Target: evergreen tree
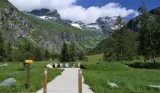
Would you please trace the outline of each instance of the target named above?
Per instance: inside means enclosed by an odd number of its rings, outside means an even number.
[[[84,60],[85,59],[85,55],[83,50],[81,50],[78,54],[79,61],[80,60]]]
[[[154,22],[153,18],[151,18],[149,12],[148,14],[147,9],[144,3],[142,3],[142,7],[141,5],[138,10],[139,10],[140,13],[142,13],[141,17],[138,19],[141,21],[140,26],[140,31],[139,42],[140,42],[139,46],[139,50],[140,54],[144,56],[145,58],[144,62],[147,59],[151,58],[151,61],[152,59],[155,64],[155,58],[158,52],[157,50],[158,48],[157,46],[159,45],[157,41],[159,40],[159,36],[157,38],[157,35],[159,35],[159,32],[157,23]]]
[[[67,45],[68,44],[64,43],[63,44],[61,51],[60,61],[63,62],[69,62],[70,60],[70,58]]]
[[[54,51],[50,56],[52,59],[53,61],[55,57]]]
[[[76,51],[75,44],[76,43],[72,42],[70,48],[70,58],[71,62],[75,62],[76,60]]]
[[[50,52],[49,54],[48,50],[45,50],[45,52],[44,56],[45,60],[49,60],[50,56]]]
[[[108,60],[110,62],[112,60],[117,60],[121,62],[124,60],[129,60],[133,59],[134,55],[135,57],[136,51],[136,43],[134,39],[133,35],[131,31],[124,27],[123,26],[124,24],[122,19],[120,18],[122,17],[118,17],[117,20],[118,29],[113,32],[111,36],[107,39],[106,46],[106,51],[104,53],[104,60]]]
[[[4,45],[4,41],[2,37],[2,33],[0,31],[0,61],[3,61],[5,57],[5,50]]]
[[[37,61],[41,61],[42,59],[42,53],[40,48],[35,48],[34,55],[34,60]]]
[[[110,36],[106,39],[105,44],[105,48],[106,48],[104,52],[103,58],[105,61],[109,61],[110,63],[114,58],[114,54],[113,56],[114,50],[113,45],[114,47],[114,42],[112,36]]]
[[[7,44],[6,49],[6,60],[8,61],[12,61],[13,59],[13,51],[12,46],[10,40]]]

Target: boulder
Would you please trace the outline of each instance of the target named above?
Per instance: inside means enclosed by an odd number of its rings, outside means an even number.
[[[148,86],[150,90],[151,89],[160,90],[160,85],[150,85]]]
[[[10,86],[17,83],[17,81],[13,78],[9,78],[0,83],[0,86]]]
[[[6,63],[1,65],[0,66],[8,66],[8,64]]]
[[[46,67],[49,68],[53,68],[51,64],[47,64]]]
[[[109,84],[107,84],[109,88],[119,88],[117,84],[109,82],[107,83]]]

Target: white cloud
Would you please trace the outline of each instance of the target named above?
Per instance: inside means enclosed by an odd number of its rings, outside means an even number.
[[[98,17],[103,17],[107,16],[111,17],[116,16],[126,17],[130,15],[137,16],[138,14],[138,12],[132,9],[127,9],[124,7],[123,7],[118,3],[109,3],[104,6],[100,7],[90,6],[92,7],[86,8],[85,8],[81,6],[75,5],[75,4],[77,0],[8,0],[13,4],[20,10],[27,11],[25,10],[31,11],[29,10],[44,8],[53,9],[57,9],[63,19],[68,19],[74,21],[79,21],[79,20],[86,23],[94,22]]]

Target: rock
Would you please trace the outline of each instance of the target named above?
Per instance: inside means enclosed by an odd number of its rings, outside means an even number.
[[[150,85],[148,86],[151,90],[152,89],[160,90],[160,86],[158,85]]]
[[[109,82],[107,83],[109,84],[107,84],[109,88],[119,88],[117,84]]]
[[[0,86],[10,86],[17,83],[17,81],[13,78],[9,78],[0,83]]]
[[[4,64],[0,65],[1,66],[8,66],[7,62],[6,64]]]
[[[47,64],[46,67],[49,68],[53,68],[51,64]]]

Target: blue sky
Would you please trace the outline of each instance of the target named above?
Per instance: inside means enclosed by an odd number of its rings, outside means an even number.
[[[75,3],[78,5],[81,5],[86,8],[90,7],[91,6],[101,6],[99,7],[106,5],[108,3],[114,2],[115,3],[119,3],[123,6],[127,8],[137,10],[138,8],[141,4],[142,0],[79,0]],[[149,10],[159,7],[160,7],[160,0],[143,0],[143,3],[144,1],[148,9]]]
[[[30,11],[36,9],[46,8],[51,9],[57,9],[59,14],[60,14],[62,19],[68,19],[74,21],[81,21],[85,23],[88,23],[95,22],[96,19],[100,17],[106,17],[106,16],[110,17],[119,16],[119,15],[124,18],[130,19],[138,15],[139,14],[137,10],[138,8],[141,4],[141,0],[9,0],[12,4],[20,10],[23,11]],[[160,7],[160,0],[144,0],[145,3],[148,8],[148,10],[150,10],[154,8]]]

